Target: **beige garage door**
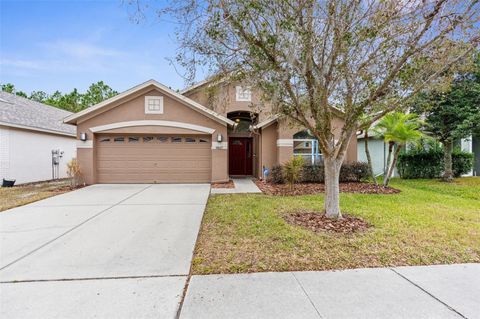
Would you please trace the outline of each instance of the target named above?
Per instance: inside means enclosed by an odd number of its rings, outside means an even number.
[[[191,136],[151,135],[147,136],[131,135],[104,136],[100,135],[97,139],[97,179],[99,183],[194,183],[209,182],[211,177],[211,142],[209,136]]]

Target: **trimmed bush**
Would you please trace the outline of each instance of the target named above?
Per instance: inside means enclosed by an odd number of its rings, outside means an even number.
[[[282,165],[274,165],[271,170],[270,175],[268,179],[268,182],[276,184],[282,184],[285,182]]]
[[[352,162],[350,163],[344,163],[341,168],[340,173],[340,182],[360,182],[365,180],[369,178],[369,168],[368,163],[362,162]]]
[[[459,151],[454,151],[452,154],[452,165],[453,173],[455,177],[460,177],[465,174],[466,174],[472,170],[474,161],[474,155],[471,153],[469,153],[458,150]],[[443,166],[443,161],[442,164]]]
[[[343,163],[340,173],[340,182],[358,182],[366,180],[369,178],[369,168],[367,163],[361,162]],[[316,164],[304,163],[301,175],[301,182],[308,183],[324,183],[325,178],[324,171],[324,166],[321,164]],[[269,182],[279,184],[285,183],[285,170],[279,165],[277,165],[272,168]]]
[[[438,178],[442,176],[444,169],[443,151],[441,147],[435,147],[427,150],[421,149],[414,149],[400,155],[398,160],[397,167],[400,176],[405,179],[427,178],[426,179]],[[457,150],[452,153],[452,165],[454,176],[458,177],[469,172],[473,166],[473,154]]]
[[[312,183],[323,183],[324,181],[324,167],[320,165],[314,164],[305,164],[303,167],[302,176],[302,180],[303,182]]]

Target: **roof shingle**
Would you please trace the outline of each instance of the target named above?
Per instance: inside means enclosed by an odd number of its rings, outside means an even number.
[[[63,123],[64,118],[72,114],[72,113],[64,110],[31,100],[6,92],[0,92],[0,124],[27,127],[33,130],[47,130],[53,133],[57,132],[61,134],[75,135],[76,131],[75,126]]]

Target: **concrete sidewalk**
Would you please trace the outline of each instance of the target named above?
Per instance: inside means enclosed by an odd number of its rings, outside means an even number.
[[[235,187],[233,188],[212,188],[211,191],[212,194],[229,194],[250,193],[262,193],[262,192],[256,185],[252,179],[253,178],[246,177],[244,178],[232,178]]]
[[[263,273],[227,275],[192,276],[179,318],[185,319],[190,318],[324,318],[480,318],[480,264],[459,264],[431,266],[361,269],[340,271],[306,272]]]

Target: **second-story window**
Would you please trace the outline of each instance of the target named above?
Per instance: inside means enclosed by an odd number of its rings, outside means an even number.
[[[243,101],[250,102],[251,100],[251,88],[249,87],[236,86],[236,101]]]

